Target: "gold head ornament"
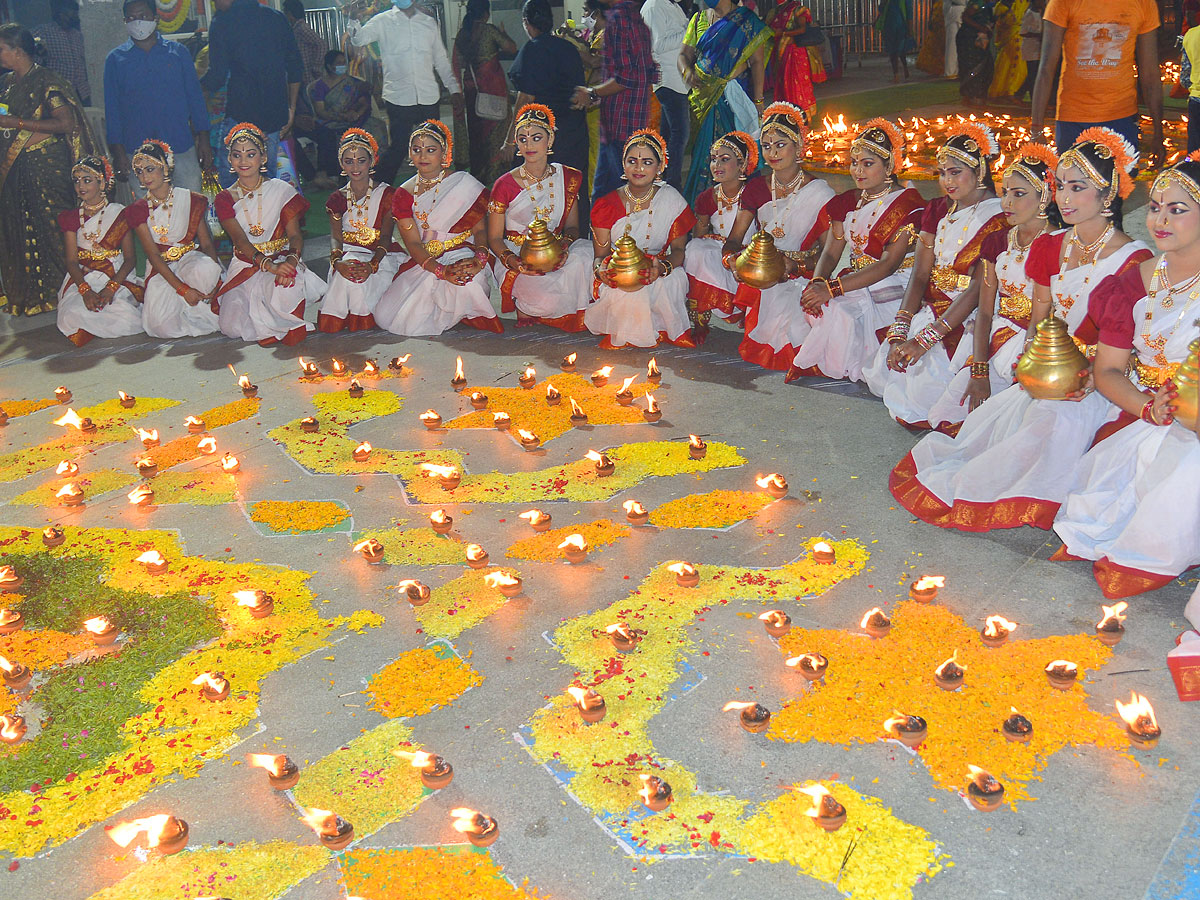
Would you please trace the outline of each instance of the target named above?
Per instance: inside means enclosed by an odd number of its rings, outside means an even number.
[[[1034,399],[1063,400],[1069,394],[1082,388],[1087,378],[1079,374],[1087,368],[1088,362],[1071,337],[1066,321],[1052,314],[1037,324],[1035,338],[1017,363],[1016,379]]]

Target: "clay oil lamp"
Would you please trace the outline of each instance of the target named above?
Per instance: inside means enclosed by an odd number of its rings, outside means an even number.
[[[192,685],[201,686],[200,696],[205,700],[215,702],[224,701],[229,695],[231,686],[228,680],[224,678],[222,673],[212,673],[204,672],[192,681]]]
[[[304,433],[315,433],[319,431],[319,421],[314,417],[309,416],[300,420],[300,424],[301,428]]]
[[[511,598],[520,595],[523,587],[523,582],[519,577],[502,572],[494,572],[485,576],[484,581],[489,587],[498,589],[504,597]]]
[[[154,501],[155,497],[153,489],[148,483],[143,483],[127,494],[129,503],[137,508],[146,509],[154,505]]]
[[[158,473],[158,467],[156,461],[150,457],[142,457],[134,463],[140,477],[147,478],[154,478]]]
[[[1059,659],[1052,661],[1045,667],[1044,671],[1051,686],[1060,690],[1067,690],[1074,686],[1078,677],[1078,667],[1074,662]]]
[[[373,450],[372,445],[368,442],[364,441],[352,450],[352,459],[356,462],[367,462]]]
[[[536,385],[537,379],[536,369],[531,366],[525,369],[518,379],[518,383],[523,389],[530,390]]]
[[[442,418],[434,409],[429,409],[419,415],[422,424],[429,430],[435,430],[441,427],[442,422]]]
[[[331,374],[334,379],[343,379],[349,376],[349,371],[346,364],[335,358],[331,360]]]
[[[121,407],[127,409],[133,408],[136,404],[136,397],[128,394],[123,391],[118,391],[118,397]]]
[[[792,620],[788,614],[780,610],[769,610],[759,615],[758,619],[763,622],[768,635],[775,638],[784,637],[790,630]]]
[[[445,490],[452,490],[460,485],[462,475],[460,470],[452,466],[446,466],[429,463],[423,463],[420,468],[424,476],[435,480]]]
[[[584,722],[588,724],[594,724],[604,720],[606,713],[606,706],[604,698],[592,687],[584,688],[576,686],[567,688],[567,693],[571,696]]]
[[[199,434],[206,431],[206,423],[201,418],[189,415],[185,419],[185,423],[189,434]]]
[[[985,624],[980,633],[982,642],[989,648],[997,648],[1005,644],[1013,631],[1017,628],[1017,623],[1012,622],[999,615],[991,615],[986,618]]]
[[[485,410],[488,404],[488,399],[487,395],[479,391],[473,391],[468,398],[472,407],[476,410]]]
[[[679,562],[669,565],[667,570],[675,574],[677,586],[688,588],[693,588],[699,585],[700,577],[699,573],[695,566],[687,562]]]
[[[0,742],[11,745],[20,742],[27,732],[27,726],[23,717],[19,715],[0,715]]]
[[[654,384],[661,384],[662,375],[654,357],[649,360],[647,367],[647,381]]]
[[[53,420],[53,424],[65,427],[72,427],[85,434],[93,434],[97,431],[97,427],[93,421],[87,417],[80,417],[74,410],[69,408],[65,414],[58,419]]]
[[[6,426],[9,420],[9,416],[7,412],[2,408],[0,408],[0,426]]]
[[[639,501],[630,499],[624,502],[623,507],[626,513],[627,521],[634,525],[645,525],[648,521],[649,517],[649,513]]]
[[[415,607],[424,605],[430,599],[431,593],[430,588],[422,582],[412,579],[408,579],[400,582],[397,586],[398,588],[411,605]]]
[[[927,722],[922,717],[894,712],[893,716],[885,721],[883,727],[889,737],[897,740],[910,749],[914,749],[927,739]]]
[[[871,638],[883,638],[891,631],[892,623],[890,619],[879,607],[875,607],[866,613],[860,621],[860,626]]]
[[[655,423],[659,421],[662,417],[662,412],[655,398],[652,394],[648,393],[644,395],[648,404],[643,412],[643,417],[646,422]]]
[[[54,390],[54,395],[57,402],[64,405],[70,402],[73,396],[71,391],[64,386],[59,386]]]
[[[305,823],[311,827],[316,834],[322,846],[327,849],[336,851],[345,848],[354,838],[354,829],[352,824],[330,811],[313,808],[308,810],[302,818]]]
[[[982,768],[972,765],[968,765],[970,780],[967,786],[966,796],[971,806],[980,811],[987,812],[993,811],[1001,805],[1004,795],[1004,786],[992,775]]]
[[[23,614],[19,611],[7,608],[0,608],[0,635],[9,635],[21,630],[25,623]]]
[[[134,429],[145,449],[151,449],[159,446],[160,442],[159,434],[157,429],[146,430],[139,427]],[[200,442],[203,443],[204,439]]]
[[[498,824],[495,819],[480,812],[467,808],[457,808],[450,811],[453,818],[452,827],[460,833],[465,834],[469,842],[474,846],[483,848],[493,845],[499,834]]]
[[[358,378],[351,378],[350,384],[348,386],[348,396],[352,399],[361,399],[364,394],[364,389],[357,379]]]
[[[592,373],[591,378],[593,386],[598,387],[602,387],[606,386],[613,370],[613,366],[605,366]]]
[[[85,497],[81,488],[74,482],[69,482],[58,490],[55,495],[56,499],[65,507],[74,507],[81,506],[84,502]]]
[[[260,619],[270,616],[274,610],[274,599],[262,589],[235,591],[233,595],[238,605],[247,608],[253,618]]]
[[[463,369],[463,362],[461,356],[456,357],[456,369],[450,383],[452,387],[456,392],[464,389],[467,383]]]
[[[612,461],[606,454],[592,450],[590,450],[585,454],[586,458],[594,462],[594,470],[596,475],[601,478],[611,476],[615,471],[615,465]]]
[[[251,383],[247,374],[242,374],[238,379],[238,384],[243,394],[244,398],[251,399],[258,397],[258,386]]]
[[[1123,614],[1128,607],[1128,602],[1121,601],[1112,606],[1102,606],[1103,616],[1096,626],[1097,639],[1107,646],[1115,646],[1124,637],[1125,629],[1123,623],[1126,618]]]
[[[1135,692],[1131,692],[1131,701],[1125,705],[1119,700],[1115,701],[1117,711],[1126,726],[1127,731],[1135,746],[1140,749],[1149,750],[1156,746],[1161,735],[1161,729],[1157,724],[1153,709],[1146,697]]]
[[[811,798],[813,805],[806,813],[816,826],[827,832],[833,832],[837,830],[846,822],[847,812],[844,806],[838,802],[828,790],[820,785],[798,789]]]
[[[552,515],[537,509],[532,509],[519,514],[518,518],[525,519],[535,532],[544,532],[550,529],[552,525]]]
[[[730,701],[723,706],[722,711],[728,711],[735,710],[739,711],[739,720],[742,728],[751,733],[760,733],[768,727],[771,715],[770,711],[765,707],[755,702],[746,702]]]
[[[778,499],[786,496],[788,492],[788,482],[782,475],[775,473],[764,476],[760,476],[756,478],[755,482],[758,487],[766,491],[773,498]]]
[[[197,449],[205,455],[214,455],[217,451],[217,443],[216,438],[210,435],[200,439],[197,443]]]
[[[1017,712],[1015,708],[1010,707],[1011,715],[1002,722],[1002,733],[1008,742],[1027,743],[1032,736],[1033,726],[1031,720]]]
[[[312,380],[319,379],[321,375],[318,365],[315,362],[307,360],[303,357],[299,357],[299,362],[301,370],[300,380]]]
[[[222,471],[226,474],[236,474],[240,469],[240,462],[237,457],[231,454],[226,454],[222,456],[221,465]]]
[[[552,383],[548,383],[546,389],[546,403],[550,406],[558,406],[561,402],[561,393]]]
[[[0,593],[9,593],[17,591],[24,583],[24,577],[19,574],[12,565],[4,565],[0,567]]]
[[[262,768],[267,771],[269,786],[278,791],[285,791],[294,787],[298,781],[300,773],[299,767],[286,755],[278,754],[248,754],[247,759],[251,766]]]
[[[482,546],[476,543],[471,543],[466,546],[464,553],[467,565],[473,569],[479,569],[484,568],[488,565],[489,559],[489,554]]]
[[[828,667],[828,659],[822,654],[813,652],[790,658],[784,664],[798,672],[809,682],[820,680],[824,675]]]
[[[395,372],[400,373],[411,358],[411,354],[406,354],[401,357],[395,357],[391,359],[388,365],[389,369]]]
[[[452,781],[454,772],[451,764],[439,755],[421,751],[412,752],[396,749],[391,752],[399,758],[408,760],[412,766],[420,770],[420,778],[423,786],[430,790],[439,790],[449,785]]]
[[[926,575],[919,578],[910,584],[909,593],[910,598],[916,601],[926,603],[931,602],[937,598],[940,588],[944,586],[945,582],[944,576],[932,576]]]
[[[689,434],[689,457],[693,460],[700,460],[705,458],[707,451],[707,444],[698,436],[694,434]]]
[[[822,541],[818,541],[813,546],[811,552],[811,557],[816,563],[828,565],[836,562],[836,553],[833,547],[828,542]]]
[[[583,409],[573,397],[569,398],[572,411],[570,418],[570,422],[573,427],[581,427],[588,424],[588,417],[586,413]]]
[[[577,353],[573,352],[565,357],[560,361],[560,367],[564,372],[571,373],[575,371],[577,359]]]
[[[963,684],[965,676],[965,667],[957,663],[957,649],[951,657],[939,665],[934,671],[935,682],[939,688],[948,691],[955,691]]]
[[[48,548],[54,548],[59,546],[65,542],[65,533],[63,528],[59,525],[55,524],[44,528],[42,534],[43,545]]]
[[[126,822],[121,822],[107,829],[108,836],[120,847],[127,848],[141,833],[145,832],[148,849],[157,849],[161,855],[172,855],[184,849],[188,842],[189,830],[186,822],[168,814],[162,814]]]
[[[21,691],[28,686],[32,678],[32,673],[29,668],[19,663],[14,663],[0,655],[0,678],[5,686],[17,691]]]
[[[642,782],[642,786],[638,792],[643,804],[653,812],[660,812],[666,809],[673,801],[672,787],[663,779],[655,775],[647,774],[640,774],[639,777]]]
[[[168,566],[168,562],[157,549],[151,549],[138,556],[135,561],[141,564],[147,573],[154,576],[159,576],[166,573]]]
[[[525,429],[518,428],[518,437],[523,448],[527,451],[535,450],[539,447],[541,442],[539,436]]]
[[[439,535],[447,535],[453,528],[453,518],[443,509],[439,508],[431,513],[429,518],[431,526],[435,533]]]
[[[582,535],[576,533],[568,536],[558,545],[558,549],[562,550],[566,559],[569,563],[576,564],[584,562],[587,557],[589,547]]]
[[[87,620],[83,623],[85,631],[92,640],[95,646],[100,647],[109,646],[115,642],[119,634],[119,629],[105,616],[101,615]]]
[[[493,424],[496,429],[502,431],[506,431],[510,429],[511,425],[511,416],[506,412],[501,411],[493,414]]]
[[[359,553],[369,564],[377,564],[383,562],[384,558],[384,545],[374,538],[370,538],[355,544],[353,551]]]
[[[622,622],[607,626],[605,630],[615,649],[623,653],[632,652],[641,640],[641,636],[635,629]]]
[[[622,406],[629,406],[632,404],[634,397],[631,386],[638,376],[636,374],[625,379],[615,395],[618,404]]]
[[[382,373],[377,360],[365,360],[363,371],[363,376],[371,378],[376,378],[381,377]]]
[[[60,477],[69,478],[75,477],[79,472],[79,467],[75,462],[67,460],[63,460],[58,463],[55,472],[56,476]]]

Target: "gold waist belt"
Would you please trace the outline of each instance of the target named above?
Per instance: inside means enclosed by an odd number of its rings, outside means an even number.
[[[1017,294],[1009,296],[1000,296],[1000,315],[1015,320],[1028,320],[1032,314],[1032,299],[1022,294]]]
[[[290,242],[288,238],[284,237],[266,242],[253,244],[254,248],[258,251],[269,257],[273,256],[288,247]]]
[[[193,242],[187,245],[182,245],[174,246],[164,249],[160,248],[160,253],[163,259],[169,262],[177,261],[190,252],[199,248],[196,243]]]
[[[964,290],[970,285],[970,275],[960,275],[954,268],[947,266],[937,266],[932,269],[930,276],[931,283],[943,292],[960,291]]]
[[[471,236],[471,232],[464,232],[456,235],[445,241],[434,239],[424,243],[424,247],[427,253],[431,256],[436,257],[465,243]]]
[[[1139,383],[1144,387],[1157,391],[1167,380],[1173,378],[1181,363],[1171,363],[1165,366],[1149,366],[1135,359],[1134,364]]]
[[[111,259],[119,255],[121,250],[108,250],[101,248],[90,250],[77,248],[77,256],[81,259],[95,261],[99,261]]]
[[[369,228],[364,226],[352,231],[342,231],[342,242],[345,243],[370,248],[378,242],[380,235],[380,230]]]
[[[858,271],[879,261],[868,255],[865,254],[851,257],[851,266],[853,270]],[[914,263],[914,257],[908,254],[904,259],[896,271],[903,271],[911,268]]]

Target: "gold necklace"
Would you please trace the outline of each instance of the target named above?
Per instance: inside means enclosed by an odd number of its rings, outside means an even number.
[[[101,229],[102,221],[99,215],[107,208],[108,204],[105,200],[94,206],[81,205],[80,233],[93,245],[97,245],[102,236]],[[86,229],[87,224],[94,219],[96,223],[96,231],[90,234]]]
[[[369,179],[367,189],[362,198],[355,199],[350,185],[345,186],[344,191],[348,205],[349,222],[351,229],[356,231],[365,229],[369,227],[369,206],[373,193],[374,185]]]
[[[776,238],[781,238],[785,236],[786,232],[778,215],[778,200],[795,196],[792,192],[806,175],[802,168],[794,180],[780,188],[777,175],[773,170],[771,176],[771,211],[774,224],[770,233]]]
[[[555,207],[554,200],[554,181],[552,177],[554,173],[553,163],[548,165],[540,178],[532,175],[523,163],[517,172],[526,180],[525,189],[528,197],[534,209],[535,217],[551,225],[549,219]],[[534,190],[541,191],[543,186],[543,180],[550,178],[547,204],[543,206],[538,206]]]
[[[644,252],[649,252],[653,223],[653,209],[652,202],[657,193],[658,188],[655,184],[644,198],[640,199],[634,195],[627,185],[624,189],[633,206],[632,210],[627,211],[626,219],[625,236],[629,236],[632,229],[632,222],[629,218],[634,214],[643,210],[647,211],[647,220],[645,242],[638,245]]]
[[[745,182],[741,182],[735,195],[731,198],[727,198],[724,191],[724,186],[719,183],[715,186],[714,196],[717,200],[719,208],[723,211],[727,211],[734,208],[737,204],[745,189]]]
[[[865,204],[886,198],[892,191],[890,184],[887,184],[877,193],[873,195],[868,195],[865,190],[862,191],[856,209],[861,209]]]
[[[1080,250],[1080,256],[1079,265],[1092,264],[1105,244],[1115,231],[1115,226],[1110,222],[1097,239],[1089,244],[1084,244],[1078,236],[1077,226],[1073,227],[1070,236],[1070,244]]]
[[[1189,317],[1188,312],[1196,299],[1200,297],[1200,288],[1195,287],[1200,281],[1200,270],[1178,288],[1168,283],[1167,262],[1165,254],[1155,268],[1151,282],[1141,336],[1145,344],[1154,351],[1154,361],[1158,367],[1168,366],[1169,362],[1164,352],[1167,344],[1173,337],[1182,322]],[[1150,333],[1156,311],[1155,307],[1159,306],[1165,310],[1173,306],[1175,294],[1182,294],[1187,292],[1188,300],[1178,315],[1170,333],[1164,336],[1152,337]],[[1165,287],[1167,299],[1158,304],[1158,293]]]
[[[446,175],[446,170],[442,169],[437,176],[431,179],[427,179],[418,173],[417,176],[418,186],[423,188],[434,187],[440,184],[444,179]]]
[[[652,200],[657,190],[657,186],[652,186],[650,191],[642,197],[635,195],[630,187],[626,186],[624,189],[628,200],[632,205],[631,213],[641,211],[647,208]]]
[[[1015,262],[1020,263],[1024,260],[1032,244],[1045,230],[1046,227],[1044,223],[1026,245],[1022,246],[1019,242],[1018,231],[1018,227],[1015,227],[1010,230],[1008,240],[1008,249],[1016,254]]]
[[[255,187],[249,190],[239,183],[239,189],[242,195],[241,199],[246,202],[257,192],[258,196],[257,211],[257,221],[250,221],[248,205],[244,207],[248,223],[248,234],[253,237],[261,237],[266,231],[262,224],[263,216],[263,199],[265,178],[260,175],[259,180]]]
[[[147,202],[150,211],[149,220],[150,227],[156,237],[159,244],[166,244],[168,240],[168,234],[170,229],[173,204],[173,189],[169,188],[166,199],[159,200],[147,192]],[[158,211],[164,208],[166,212],[166,224],[158,224]]]

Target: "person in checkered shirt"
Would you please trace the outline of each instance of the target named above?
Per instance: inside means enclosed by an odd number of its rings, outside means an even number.
[[[76,0],[51,0],[50,6],[52,21],[31,29],[34,36],[40,40],[47,53],[47,67],[64,77],[74,88],[83,106],[91,106],[90,87],[85,63],[83,35],[80,29],[79,6]]]

